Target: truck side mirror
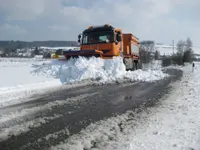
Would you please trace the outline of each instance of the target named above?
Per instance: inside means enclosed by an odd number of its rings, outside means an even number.
[[[120,43],[122,40],[122,39],[121,35],[120,36],[119,34],[117,39]]]
[[[118,42],[121,42],[122,41],[122,37],[120,33],[118,31],[117,36],[117,38],[116,38]]]
[[[78,38],[78,43],[82,42],[81,41],[81,35],[79,33]]]

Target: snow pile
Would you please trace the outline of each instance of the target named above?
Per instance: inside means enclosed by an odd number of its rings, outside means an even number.
[[[55,60],[53,60],[50,62],[39,64],[32,64],[32,67],[35,68],[35,69],[31,71],[31,74],[35,76],[41,76],[50,77],[50,78],[52,77],[57,78],[59,75],[59,71],[61,67],[65,64],[63,61]]]
[[[36,74],[41,75],[52,76],[60,79],[61,82],[66,84],[67,83],[72,83],[79,82],[87,80],[93,81],[97,81],[100,83],[108,83],[122,81],[148,81],[148,82],[162,79],[168,76],[169,75],[162,73],[161,69],[153,70],[149,70],[145,71],[141,70],[133,71],[126,71],[123,62],[122,58],[117,57],[117,58],[112,59],[108,60],[104,60],[100,58],[97,58],[93,57],[88,59],[81,57],[80,58],[67,61],[60,61],[60,62],[55,60],[48,64],[46,64],[37,68],[34,72]]]
[[[84,129],[78,134],[72,136],[64,142],[63,142],[56,146],[52,146],[51,150],[59,150],[63,149],[68,150],[80,150],[89,149],[102,150],[100,149],[109,150],[170,150],[198,150],[200,147],[200,123],[199,125],[200,117],[199,113],[200,101],[199,95],[200,89],[200,82],[196,82],[200,77],[199,70],[200,72],[200,64],[196,64],[196,69],[193,73],[190,65],[184,68],[184,76],[181,82],[175,83],[170,95],[165,96],[156,107],[148,108],[145,111],[138,113],[130,111],[123,115],[118,116],[110,118],[106,120],[97,122],[94,124],[89,125],[86,129]]]

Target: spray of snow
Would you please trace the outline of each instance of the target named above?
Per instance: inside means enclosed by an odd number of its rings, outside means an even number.
[[[87,80],[88,81],[98,81],[98,83],[109,83],[119,81],[145,81],[149,82],[159,80],[164,78],[168,76],[169,75],[162,73],[161,69],[153,70],[148,70],[144,71],[142,70],[130,71],[126,71],[125,66],[123,63],[123,59],[121,57],[117,57],[113,59],[109,60],[104,60],[100,58],[98,58],[92,57],[88,59],[83,57],[79,57],[78,59],[72,59],[66,62],[64,61],[60,62],[55,60],[48,64],[41,66],[35,70],[34,71],[35,74],[40,75],[52,76],[60,79],[60,81],[64,84],[66,84],[80,82]]]
[[[51,147],[52,150],[80,150],[89,149],[102,150],[100,149],[109,150],[142,150],[146,149],[151,150],[190,150],[195,149],[195,150],[200,148],[200,127],[199,123],[200,119],[199,114],[200,100],[199,96],[200,88],[200,83],[196,81],[198,81],[200,77],[199,70],[200,72],[200,64],[196,64],[196,69],[193,73],[191,65],[184,68],[184,75],[182,81],[173,84],[173,88],[171,93],[163,98],[155,107],[149,108],[139,113],[134,112],[130,111],[125,114],[121,115],[97,122],[88,126],[86,129],[84,129],[78,134],[72,136],[65,141],[56,146]]]
[[[162,68],[163,68],[162,65],[162,60],[152,60],[154,61],[149,62],[151,63],[143,64],[143,70],[150,70],[148,69],[154,70],[158,70]]]

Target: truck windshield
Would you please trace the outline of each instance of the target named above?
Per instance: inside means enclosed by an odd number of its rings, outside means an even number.
[[[114,40],[114,36],[113,32],[109,31],[96,31],[94,32],[87,32],[83,34],[82,44],[90,44],[105,43],[112,43]]]

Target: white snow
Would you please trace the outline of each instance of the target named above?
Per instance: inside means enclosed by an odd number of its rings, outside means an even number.
[[[80,48],[80,47],[75,46],[73,47],[74,46],[68,47],[45,47],[43,46],[39,48],[44,49],[56,50],[60,49],[69,50],[76,50]]]
[[[170,94],[166,95],[155,107],[148,108],[142,112],[138,113],[131,111],[127,112],[126,114],[100,121],[90,125],[85,129],[84,129],[78,134],[72,136],[64,142],[63,142],[56,146],[51,147],[52,150],[81,150],[85,149],[106,150],[171,150],[196,150],[200,149],[200,114],[200,99],[199,95],[200,89],[200,82],[198,82],[200,77],[199,70],[200,72],[200,64],[196,62],[196,68],[193,73],[192,70],[191,65],[183,68],[184,74],[182,80],[172,84],[173,87]]]
[[[129,71],[125,71],[125,67],[121,58],[116,58],[112,60],[105,60],[98,58],[93,58],[87,59],[81,57],[75,60],[71,60],[67,61],[63,60],[45,60],[40,57],[36,57],[32,59],[6,58],[0,58],[0,76],[1,80],[0,85],[0,108],[7,106],[12,105],[23,102],[29,100],[28,97],[33,95],[37,95],[52,90],[61,88],[63,84],[72,84],[77,84],[102,83],[122,82],[129,81],[145,81],[150,82],[159,80],[164,78],[169,75],[163,73],[160,68],[158,69],[145,70]]]
[[[172,45],[160,44],[156,44],[155,46],[155,50],[158,50],[160,53],[160,55],[172,55],[173,53],[173,46]],[[174,47],[174,53],[176,53],[177,52],[176,47],[175,45]]]
[[[33,64],[37,65],[41,65],[41,64],[46,62],[44,61],[40,61],[32,59],[28,60],[29,59],[21,59],[23,60],[17,59],[12,59],[6,58],[8,59],[2,59],[1,57],[0,62],[0,73],[1,71],[0,78],[3,79],[0,83],[0,88],[5,87],[18,86],[27,84],[31,84],[39,82],[47,81],[50,80],[45,77],[41,76],[33,76],[30,72],[34,69],[34,65]]]
[[[22,98],[29,96],[38,92],[40,93],[48,91],[51,88],[57,88],[61,86],[62,85],[59,80],[52,77],[36,76],[31,73],[31,71],[35,69],[33,68],[37,65],[42,65],[43,63],[47,63],[48,61],[43,60],[35,58],[33,59],[28,59],[4,58],[0,58],[0,80],[1,78],[0,85],[0,107],[1,107],[5,104],[17,99]]]
[[[15,135],[13,136],[17,136],[25,132],[27,132],[33,128],[35,128],[39,127],[43,124],[48,123],[48,122],[57,118],[61,118],[63,116],[61,115],[55,115],[52,117],[47,117],[37,118],[20,124],[17,124],[13,126],[11,126],[7,128],[1,128],[0,133],[0,142],[5,140],[9,138],[9,137]]]
[[[143,64],[143,70],[150,70],[148,69],[155,70],[160,70],[162,67],[162,60],[152,60],[154,61],[149,62],[151,63]]]
[[[35,73],[39,75],[53,76],[59,78],[62,83],[65,84],[81,82],[87,80],[98,81],[98,83],[109,83],[118,81],[122,81],[126,80],[131,81],[147,81],[149,82],[159,80],[164,78],[168,76],[169,75],[162,73],[161,69],[153,70],[149,70],[145,71],[141,70],[131,71],[127,71],[125,70],[125,66],[123,63],[122,58],[118,57],[111,60],[104,60],[100,58],[95,58],[93,57],[88,59],[81,57],[80,58],[72,60],[66,61],[68,62],[62,61],[56,61],[56,60],[49,64],[43,66],[35,70]]]
[[[66,128],[64,129],[60,130],[62,131],[54,132],[53,134],[49,134],[46,136],[42,138],[38,139],[38,142],[42,141],[42,139],[44,139],[48,141],[49,139],[54,138],[52,139],[56,139],[60,136],[58,135],[66,134],[64,135],[69,135],[70,134],[68,129]]]

